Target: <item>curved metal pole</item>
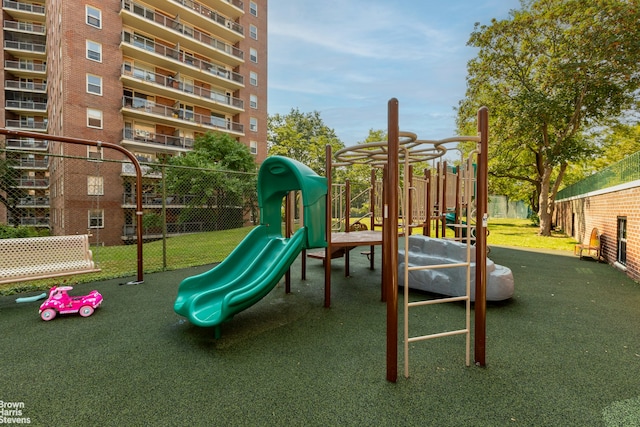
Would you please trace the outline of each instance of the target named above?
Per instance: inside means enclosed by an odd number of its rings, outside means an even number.
[[[90,146],[110,148],[125,154],[132,162],[136,171],[136,225],[137,247],[137,280],[135,283],[143,283],[143,248],[142,217],[143,213],[142,206],[142,171],[139,163],[136,157],[128,150],[116,144],[98,141],[75,138],[32,132],[11,130],[4,128],[0,128],[0,134],[18,137],[22,137],[55,141],[72,144]]]

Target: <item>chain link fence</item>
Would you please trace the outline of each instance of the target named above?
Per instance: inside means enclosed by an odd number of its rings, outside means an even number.
[[[490,195],[488,202],[488,214],[490,218],[501,218],[522,219],[526,219],[530,217],[532,213],[531,209],[522,201],[514,201],[503,195]]]
[[[638,180],[640,180],[640,152],[636,152],[620,161],[615,163],[588,177],[559,191],[556,198],[557,201],[581,195],[595,191]]]
[[[72,283],[135,275],[137,270],[137,184],[135,166],[121,154],[111,150],[80,146],[72,153],[66,146],[63,154],[55,154],[56,149],[45,151],[44,145],[42,152],[33,151],[31,147],[14,147],[0,152],[0,164],[3,169],[0,175],[0,238],[28,237],[52,235],[88,234],[94,261],[101,272],[43,282],[15,284],[12,289],[27,289],[50,286],[67,280]],[[221,169],[176,167],[138,156],[142,167],[142,206],[143,264],[145,273],[217,263],[223,260],[258,222],[257,174],[236,172]]]

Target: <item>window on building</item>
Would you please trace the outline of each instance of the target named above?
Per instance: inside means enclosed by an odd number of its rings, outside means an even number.
[[[180,119],[194,121],[194,106],[192,105],[184,104],[180,103],[179,106],[179,110],[178,115]]]
[[[101,28],[101,10],[98,9],[88,5],[86,7],[86,23],[91,26],[98,28]]]
[[[254,86],[257,86],[258,84],[258,76],[256,72],[250,72],[250,84]]]
[[[250,153],[254,155],[256,155],[258,151],[257,142],[255,141],[250,141]]]
[[[258,128],[258,122],[256,118],[252,117],[250,119],[250,130],[254,132],[257,132]]]
[[[250,61],[254,63],[257,63],[258,61],[258,54],[256,49],[252,48],[250,48]]]
[[[250,10],[250,14],[257,17],[258,15],[257,4],[251,0],[249,10]]]
[[[257,96],[252,94],[251,96],[250,94],[250,107],[254,109],[257,109],[258,107],[258,98]]]
[[[95,146],[87,146],[87,158],[92,159],[102,159],[102,149]]]
[[[258,31],[256,26],[251,24],[249,28],[249,33],[251,38],[255,40],[259,39],[258,38]]]
[[[133,39],[133,45],[137,47],[148,51],[153,52],[155,51],[155,41],[152,39],[145,36],[143,36],[139,34],[134,34]]]
[[[88,93],[96,94],[98,95],[102,95],[102,78],[98,76],[87,74],[86,77],[87,89],[86,89]]]
[[[626,265],[626,254],[627,232],[627,217],[617,217],[617,261],[619,264]]]
[[[98,195],[104,195],[104,181],[102,176],[87,176],[87,194],[95,196]]]
[[[88,211],[88,228],[104,228],[104,209],[92,209]]]
[[[87,126],[93,128],[97,128],[102,129],[103,125],[103,119],[101,110],[92,109],[87,107]]]
[[[86,55],[87,59],[93,60],[101,63],[102,48],[102,44],[88,40],[86,42]]]

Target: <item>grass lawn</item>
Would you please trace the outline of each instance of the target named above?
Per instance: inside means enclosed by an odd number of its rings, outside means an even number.
[[[211,264],[222,261],[240,242],[253,227],[246,227],[220,231],[189,234],[168,238],[166,242],[166,248],[163,252],[163,241],[148,242],[143,245],[143,256],[145,273],[186,268],[199,265]],[[73,276],[73,283],[86,283],[98,280],[102,280],[135,275],[137,270],[137,245],[123,245],[121,246],[97,247],[92,248],[94,260],[102,270],[102,272]],[[10,295],[14,293],[49,289],[52,284],[52,280],[37,281],[0,285],[0,295]],[[63,283],[69,279],[60,277],[53,282]]]
[[[521,247],[573,251],[576,240],[561,233],[554,231],[551,237],[545,237],[538,235],[539,227],[533,225],[530,220],[522,219],[490,219],[488,225],[490,233],[486,240],[489,245],[495,245]]]

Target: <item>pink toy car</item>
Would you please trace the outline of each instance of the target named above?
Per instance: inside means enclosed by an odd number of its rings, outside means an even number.
[[[83,317],[87,317],[93,314],[94,310],[102,303],[103,299],[102,295],[96,290],[91,291],[88,295],[82,296],[69,296],[67,292],[74,288],[71,286],[65,286],[57,287],[55,286],[51,288],[48,299],[40,306],[39,312],[42,319],[46,321],[54,319],[58,313],[63,314],[78,313]]]

